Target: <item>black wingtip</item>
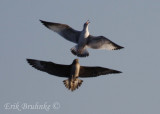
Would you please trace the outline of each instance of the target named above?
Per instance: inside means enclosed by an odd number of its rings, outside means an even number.
[[[47,26],[51,24],[51,22],[47,22],[42,20],[39,20],[45,27],[50,28]]]
[[[117,45],[115,49],[112,50],[119,50],[124,48],[124,47]]]
[[[27,58],[26,61],[29,62],[32,60]]]
[[[119,46],[118,49],[123,49],[125,47]]]
[[[122,73],[124,72],[118,71],[116,72],[118,73]]]
[[[119,50],[124,48],[124,47],[117,44],[113,42],[112,43],[115,48],[112,50]]]
[[[40,20],[39,21],[44,24],[46,21]]]
[[[120,71],[111,69],[110,72],[112,74],[123,73]]]
[[[32,66],[34,62],[34,60],[32,59],[26,59],[27,62]]]

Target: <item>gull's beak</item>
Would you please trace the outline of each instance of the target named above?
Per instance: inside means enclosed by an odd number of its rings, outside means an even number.
[[[90,22],[91,21],[87,20],[86,24],[89,24]]]

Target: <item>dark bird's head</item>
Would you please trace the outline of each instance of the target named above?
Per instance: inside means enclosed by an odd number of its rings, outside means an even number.
[[[73,64],[79,63],[79,60],[78,59],[74,59],[72,63]]]
[[[87,27],[89,25],[90,21],[88,20],[84,23],[84,27]]]

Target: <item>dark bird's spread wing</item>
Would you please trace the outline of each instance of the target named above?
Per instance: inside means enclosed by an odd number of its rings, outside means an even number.
[[[85,78],[90,77],[96,77],[102,75],[110,74],[117,73],[122,73],[122,72],[115,70],[101,67],[91,67],[81,66],[80,68],[79,77]]]
[[[101,49],[114,50],[121,49],[125,47],[120,46],[117,44],[108,39],[103,36],[97,36],[97,37],[89,35],[88,39],[87,46],[94,49]]]
[[[61,77],[68,77],[70,74],[70,65],[63,65],[50,62],[43,61],[31,59],[27,59],[28,63],[33,67],[37,69],[48,73],[52,75],[55,75]]]
[[[63,37],[67,40],[68,40],[74,43],[78,43],[79,38],[80,34],[80,31],[75,30],[69,26],[65,24],[56,23],[50,22],[48,22],[40,20],[42,24],[51,30],[57,33]]]

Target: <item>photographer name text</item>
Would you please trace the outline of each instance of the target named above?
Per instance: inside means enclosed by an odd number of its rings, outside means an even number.
[[[16,103],[5,103],[4,105],[4,109],[7,110],[15,110],[19,111],[26,110],[43,110],[47,111],[60,109],[60,107],[61,107],[59,102],[55,102],[51,104],[47,103],[48,102],[41,103],[37,102],[32,104],[26,103],[14,102]]]

